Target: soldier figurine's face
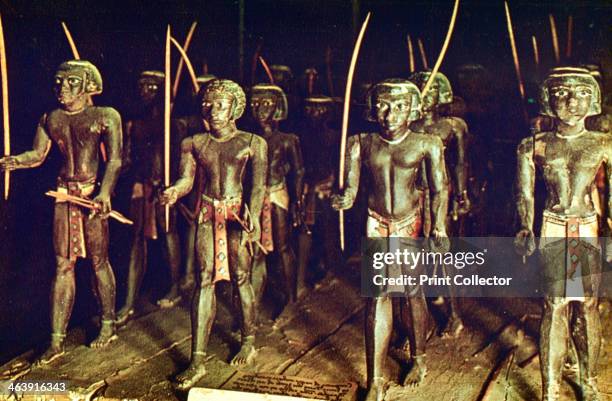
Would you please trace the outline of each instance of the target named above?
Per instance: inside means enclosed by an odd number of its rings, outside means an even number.
[[[223,93],[214,91],[212,92],[207,92],[204,96],[201,107],[201,112],[204,119],[210,124],[211,128],[216,130],[224,128],[232,122],[232,117],[235,101],[236,103],[234,96],[228,93]]]
[[[138,80],[139,94],[141,99],[143,103],[147,105],[152,103],[159,95],[160,91],[160,87],[159,83],[154,79],[145,77]]]
[[[304,111],[307,118],[310,121],[314,124],[320,123],[326,120],[329,116],[331,111],[329,106],[331,105],[327,104],[307,103],[305,106]]]
[[[411,97],[404,94],[392,94],[383,92],[375,96],[375,109],[377,121],[384,133],[395,133],[408,127],[409,122],[409,117],[411,110]]]
[[[439,84],[435,79],[427,93],[422,99],[422,111],[430,111],[438,105],[440,97],[440,91],[439,93],[440,88]]]
[[[573,126],[586,117],[591,105],[593,94],[593,88],[586,84],[579,82],[567,80],[552,81],[549,86],[549,99],[550,107],[554,114],[563,122],[568,125]]]
[[[266,93],[259,92],[252,95],[251,102],[251,108],[253,117],[259,122],[263,123],[272,121],[276,111],[277,103],[277,99],[275,95],[271,93]]]
[[[59,103],[66,108],[69,108],[79,102],[85,100],[87,95],[85,90],[87,74],[81,68],[73,68],[68,70],[60,70],[55,74],[54,83],[54,93]]]

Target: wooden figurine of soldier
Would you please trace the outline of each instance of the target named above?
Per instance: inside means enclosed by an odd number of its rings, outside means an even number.
[[[163,243],[162,251],[164,263],[168,265],[170,272],[170,288],[167,294],[156,302],[161,308],[174,307],[181,299],[178,286],[181,258],[180,243],[176,225],[176,212],[174,208],[170,209],[170,227],[166,233],[164,209],[157,200],[157,195],[161,188],[164,171],[163,93],[164,73],[160,71],[143,71],[140,75],[138,86],[142,110],[140,118],[129,121],[126,125],[126,151],[133,173],[133,183],[131,199],[131,215],[135,223],[134,227],[128,274],[127,292],[125,304],[117,316],[117,325],[125,324],[133,314],[148,261],[147,254],[148,240],[162,239]],[[175,138],[176,144],[181,143]]]
[[[187,220],[188,226],[184,239],[184,249],[185,271],[180,286],[182,290],[188,291],[194,288],[196,280],[195,276],[196,268],[195,241],[197,228],[197,223],[196,219],[200,206],[200,200],[201,188],[203,184],[201,174],[197,171],[193,191],[177,205],[179,209]],[[180,138],[184,138],[208,131],[200,112],[200,106],[196,104],[196,113],[176,119],[176,127]],[[200,88],[202,88],[208,83],[217,77],[209,73],[195,77]],[[198,94],[192,91],[194,103],[198,103]]]
[[[598,221],[591,194],[591,189],[599,166],[605,165],[608,187],[612,176],[612,139],[609,134],[589,130],[584,127],[586,117],[601,113],[601,92],[598,84],[588,70],[581,68],[562,67],[552,70],[542,85],[540,91],[541,113],[554,119],[553,129],[522,140],[517,150],[517,205],[521,227],[514,240],[519,253],[527,256],[533,253],[536,247],[533,230],[534,218],[534,192],[536,171],[541,171],[547,192],[539,245],[539,261],[542,267],[544,303],[540,340],[540,356],[544,401],[558,401],[562,371],[567,353],[570,336],[575,345],[579,368],[579,385],[584,401],[600,400],[596,384],[596,370],[602,337],[600,319],[597,307],[602,263],[600,245],[598,241]],[[608,207],[612,200],[608,195]],[[570,318],[572,310],[575,319]]]
[[[304,209],[304,223],[301,228],[298,240],[299,245],[298,256],[298,293],[302,293],[306,288],[306,271],[311,259],[313,235],[317,240],[322,245],[320,262],[327,270],[338,264],[340,259],[339,251],[337,214],[331,209],[329,201],[332,191],[337,164],[340,133],[334,129],[330,125],[335,109],[334,101],[331,97],[319,95],[309,97],[304,100],[304,111],[306,123],[302,133],[302,146],[305,164]]]
[[[201,169],[204,183],[201,196],[202,206],[199,214],[196,238],[196,252],[199,270],[192,308],[192,341],[191,362],[188,368],[176,377],[177,388],[184,390],[191,387],[207,373],[204,364],[209,337],[216,312],[215,284],[221,281],[232,281],[238,288],[242,312],[242,347],[232,360],[232,364],[249,363],[255,355],[255,325],[256,313],[254,293],[250,278],[251,268],[251,256],[245,251],[246,243],[260,241],[260,226],[259,221],[266,188],[267,160],[267,145],[263,138],[237,129],[235,122],[244,112],[246,101],[245,94],[239,85],[230,80],[216,79],[208,83],[200,92],[202,115],[210,127],[210,134],[199,134],[186,138],[181,146],[180,178],[161,194],[162,204],[173,204],[192,190],[197,169]]]
[[[91,97],[102,92],[102,78],[97,68],[90,62],[83,60],[72,60],[60,64],[54,78],[54,93],[61,107],[41,116],[37,127],[32,150],[0,159],[0,167],[3,171],[39,167],[45,160],[53,142],[58,148],[64,160],[57,179],[58,192],[82,198],[88,198],[96,192],[100,162],[99,147],[104,142],[108,158],[100,187],[93,200],[99,207],[89,214],[87,209],[65,201],[56,200],[54,212],[53,240],[57,266],[51,293],[51,345],[38,361],[42,364],[47,364],[64,354],[64,341],[75,298],[75,265],[78,258],[90,259],[95,275],[95,287],[101,308],[101,328],[98,337],[89,345],[93,348],[103,347],[117,338],[115,328],[115,298],[116,294],[115,277],[108,258],[109,235],[108,228],[108,214],[111,210],[111,196],[120,172],[122,152],[122,136],[121,117],[114,108],[92,106]]]
[[[417,132],[438,136],[443,142],[445,147],[445,160],[449,172],[451,185],[449,189],[452,199],[452,209],[447,229],[454,235],[461,236],[465,235],[463,228],[463,217],[470,211],[470,201],[468,196],[467,181],[469,174],[467,156],[468,127],[463,119],[456,117],[441,116],[440,108],[453,103],[453,95],[450,80],[443,74],[438,71],[427,93],[422,99],[421,119],[414,121],[411,125],[411,129]],[[450,291],[450,316],[444,334],[448,336],[456,336],[462,331],[463,327],[455,294],[451,286]],[[411,75],[410,80],[423,90],[432,71],[422,71]],[[446,270],[451,266],[442,266],[445,276],[449,273]],[[428,198],[426,193],[426,203],[425,210],[428,210]]]
[[[349,138],[346,156],[346,187],[343,193],[332,198],[332,206],[339,211],[351,208],[356,198],[362,170],[368,183],[367,194],[368,211],[367,234],[368,238],[381,238],[400,237],[416,239],[422,235],[423,212],[421,208],[421,196],[416,187],[423,165],[429,181],[433,222],[431,235],[435,249],[449,248],[445,221],[448,205],[448,186],[442,141],[438,136],[414,132],[410,128],[410,123],[420,117],[420,91],[416,85],[404,79],[389,79],[372,86],[367,99],[369,119],[378,122],[380,129],[378,133],[359,134]],[[368,299],[366,321],[366,356],[368,379],[368,401],[380,401],[384,399],[387,385],[384,376],[384,368],[393,328],[393,310],[391,297],[385,295]],[[412,317],[412,337],[414,341],[412,356],[413,365],[403,385],[418,385],[426,377],[425,346],[427,334],[428,313],[424,295],[420,286],[412,286],[405,299]],[[412,250],[419,253],[420,248]]]
[[[281,264],[287,303],[295,302],[297,295],[296,258],[290,243],[292,223],[297,227],[301,222],[301,206],[304,170],[299,140],[296,135],[284,133],[279,130],[279,122],[286,119],[288,114],[288,106],[286,97],[281,87],[270,84],[258,84],[251,88],[251,108],[253,117],[259,126],[261,136],[265,139],[268,146],[268,172],[266,197],[264,202],[261,220],[262,236],[261,243],[268,252],[276,251]],[[253,282],[257,299],[260,300],[265,287],[266,269],[266,257],[258,247],[254,253]]]

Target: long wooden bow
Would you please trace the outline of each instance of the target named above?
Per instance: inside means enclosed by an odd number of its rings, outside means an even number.
[[[171,69],[171,28],[169,24],[167,28],[165,47],[164,101],[164,185],[166,188],[170,186],[170,127],[171,103],[171,83],[170,79]],[[165,227],[167,233],[170,228],[170,208],[167,203],[165,206]]]
[[[362,40],[372,12],[369,12],[366,17],[363,23],[355,44],[352,55],[347,76],[344,101],[342,124],[340,148],[339,175],[338,180],[340,192],[344,189],[345,158],[346,152],[346,147],[348,131],[348,125],[351,95],[352,83],[356,64]],[[341,248],[343,251],[345,247],[344,228],[344,215],[343,210],[339,210],[340,243]]]
[[[186,53],[186,49],[181,46],[175,38],[171,37],[170,39],[171,43],[175,46],[181,56],[181,60],[183,61],[186,66],[191,79],[192,85],[196,95],[199,91],[199,85],[197,81],[197,78],[194,67]]]
[[[454,6],[446,37],[439,55],[437,60],[427,81],[421,93],[421,97],[424,97],[427,93],[434,81],[435,77],[439,70],[451,39],[459,7],[460,0],[456,0]]]
[[[3,28],[0,15],[0,71],[1,79],[2,101],[3,121],[4,143],[4,157],[10,156],[10,135],[9,112],[8,87],[7,66],[7,62]],[[10,170],[5,170],[4,179],[4,200],[8,199],[10,187]]]
[[[172,90],[172,98],[175,99],[177,95],[183,67],[185,63],[184,59],[185,58],[181,57],[178,64],[175,78]],[[191,26],[189,30],[182,48],[186,53],[189,48],[194,32],[197,26],[197,21],[194,21]]]

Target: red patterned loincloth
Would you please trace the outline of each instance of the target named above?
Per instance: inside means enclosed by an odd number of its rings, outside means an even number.
[[[75,260],[79,257],[83,258],[87,257],[83,219],[87,217],[83,208],[71,202],[67,202],[67,224],[62,224],[62,228],[56,227],[55,232],[63,236],[58,240],[67,247],[67,255],[70,260]],[[63,193],[74,196],[85,198],[92,194],[95,188],[95,179],[85,182],[58,182],[57,192]],[[65,201],[56,198],[56,203],[64,203]]]
[[[214,253],[214,274],[213,283],[224,280],[230,281],[230,273],[229,269],[227,223],[229,221],[237,221],[236,216],[239,216],[242,206],[242,201],[241,196],[221,200],[211,198],[202,194],[202,206],[198,221],[199,224],[212,223],[213,227]]]

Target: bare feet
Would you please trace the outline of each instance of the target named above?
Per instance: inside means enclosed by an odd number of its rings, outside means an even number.
[[[206,375],[206,369],[203,363],[197,362],[192,362],[186,370],[176,376],[174,382],[177,390],[184,391],[188,390],[196,384],[202,378]]]
[[[593,378],[589,379],[584,379],[581,384],[582,400],[585,401],[600,401],[599,392],[596,384],[596,380]]]
[[[47,365],[63,356],[65,353],[65,349],[63,344],[63,340],[59,343],[53,343],[53,340],[51,345],[35,363],[36,366],[43,366]]]
[[[405,341],[399,346],[392,346],[389,351],[389,355],[399,362],[403,362],[406,363],[410,361],[411,354],[410,343],[409,339],[405,339]]]
[[[464,328],[464,326],[461,320],[458,316],[453,316],[451,315],[445,329],[442,334],[442,337],[448,339],[453,338],[457,338]]]
[[[408,374],[404,380],[403,385],[410,387],[416,387],[420,385],[423,381],[427,373],[427,371],[424,360],[424,355],[413,358],[413,363],[411,369]]]
[[[131,306],[125,306],[117,313],[117,317],[115,321],[115,325],[118,327],[127,324],[127,322],[133,318],[135,311],[133,307]]]
[[[161,299],[157,301],[157,305],[161,308],[171,308],[175,306],[180,302],[182,298],[179,292],[179,287],[175,283],[171,288],[169,292]]]
[[[181,281],[180,286],[180,290],[186,292],[192,290],[195,285],[195,280],[193,276],[189,275],[184,277]]]
[[[388,384],[385,379],[381,377],[376,377],[378,378],[374,378],[366,396],[365,401],[383,401],[388,387]]]
[[[106,346],[117,339],[118,337],[115,330],[115,324],[114,320],[102,320],[100,332],[97,338],[90,344],[90,348],[101,348]]]
[[[229,364],[234,365],[240,365],[249,364],[253,359],[256,355],[257,352],[254,345],[254,336],[248,336],[243,339],[243,342],[240,351],[234,357]]]

